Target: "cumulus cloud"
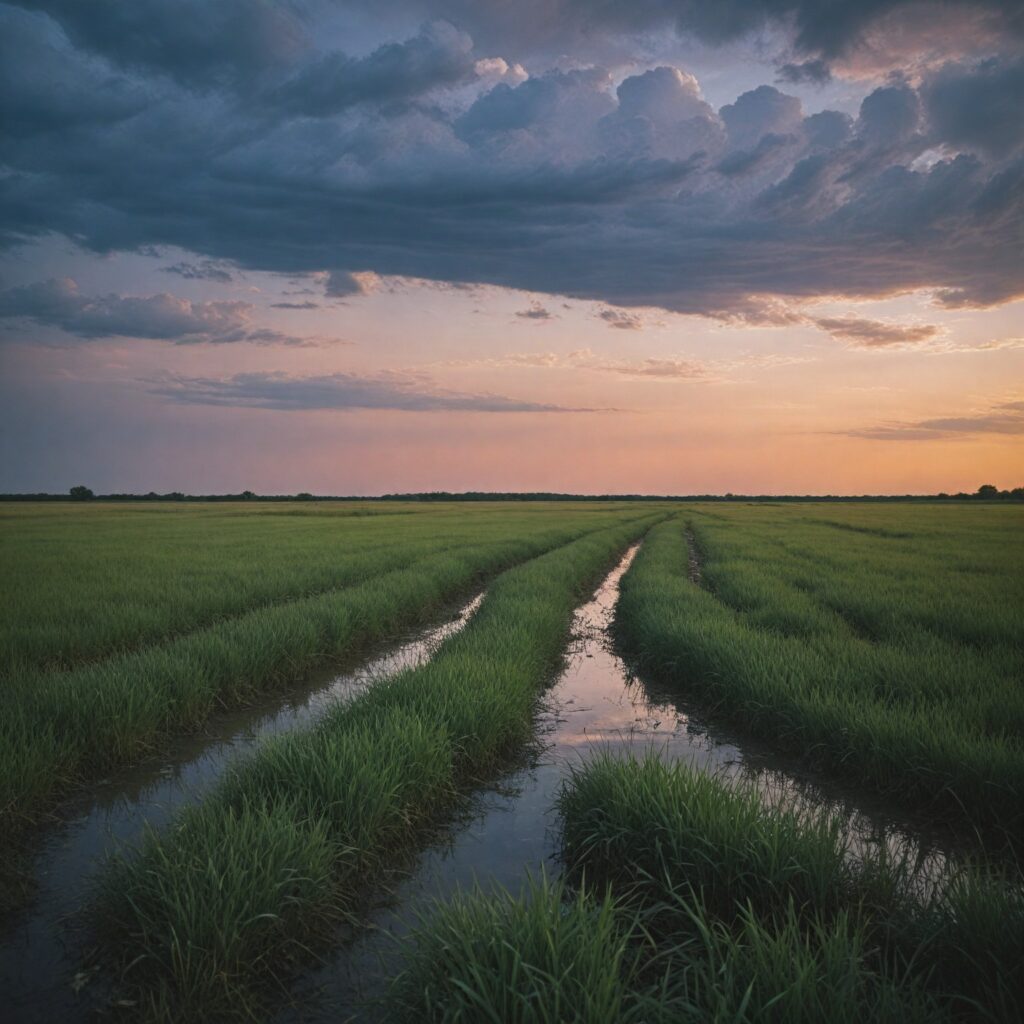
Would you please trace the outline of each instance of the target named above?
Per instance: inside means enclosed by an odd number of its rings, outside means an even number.
[[[1017,436],[1024,435],[1024,401],[1016,400],[998,404],[985,411],[957,416],[930,418],[912,422],[886,424],[847,431],[848,436],[885,441],[914,441],[943,440],[982,434]]]
[[[541,413],[596,411],[528,401],[487,393],[466,393],[440,388],[423,373],[389,372],[366,376],[350,373],[339,373],[317,376],[294,376],[280,372],[236,374],[228,377],[190,377],[170,375],[147,381],[150,393],[179,403],[289,411],[369,409],[416,412]]]
[[[212,4],[204,0],[177,0],[173,5],[160,0],[110,0],[97,4],[83,4],[75,0],[19,0],[22,6],[42,10],[55,19],[75,44],[103,56],[117,67],[161,74],[188,85],[210,87],[219,84],[251,81],[272,69],[285,65],[310,46],[309,35],[293,4],[270,4],[257,0],[220,0]]]
[[[921,91],[932,135],[938,142],[1002,156],[1020,148],[1024,140],[1024,119],[1021,115],[1021,104],[1024,97],[1024,59],[1002,61],[992,58],[979,64],[948,63],[925,79]]]
[[[942,331],[938,326],[930,324],[903,324],[851,316],[847,317],[824,317],[812,318],[811,322],[834,337],[858,347],[873,348],[914,345],[930,341],[937,337]]]
[[[434,89],[454,85],[476,74],[476,62],[472,55],[473,44],[469,36],[445,22],[435,22],[425,26],[418,35],[405,41],[385,44],[364,58],[354,59],[337,51],[329,53],[303,68],[267,96],[267,101],[291,114],[312,117],[326,117],[362,103],[386,103],[407,100],[423,95]]]
[[[27,320],[40,325],[58,328],[68,334],[85,339],[124,337],[171,341],[180,344],[201,343],[224,343],[246,341],[262,344],[304,344],[304,339],[257,327],[252,322],[253,305],[238,301],[192,301],[164,293],[147,296],[123,296],[115,294],[84,296],[73,279],[63,277],[0,291],[0,318]]]
[[[70,0],[53,0],[43,13],[20,14],[46,42],[19,83],[69,81],[56,92],[40,87],[28,128],[0,138],[0,246],[59,233],[101,253],[169,245],[243,268],[306,276],[328,269],[326,296],[344,299],[371,290],[366,273],[458,284],[489,284],[630,308],[654,307],[727,319],[752,319],[777,302],[840,295],[859,298],[926,289],[948,308],[994,305],[1024,294],[1019,244],[1024,208],[1024,158],[1007,115],[1022,89],[1006,57],[986,66],[968,62],[885,85],[867,96],[856,119],[832,110],[806,117],[797,98],[766,84],[714,111],[687,70],[661,66],[615,81],[601,65],[507,77],[446,104],[431,100],[432,83],[480,79],[479,61],[514,66],[515,52],[497,56],[505,8],[498,4],[434,3],[429,8],[461,28],[429,28],[351,59],[311,41],[315,9],[238,0],[215,6],[188,0],[171,15],[157,0],[105,5],[94,15]],[[528,7],[539,39],[551,22],[639,30],[670,22],[713,42],[775,22],[791,24],[798,59],[832,61],[897,3],[847,4],[822,19],[812,4],[767,0],[741,5],[637,3],[592,5],[563,0]],[[518,5],[506,40],[520,39],[530,20]],[[229,37],[230,18],[251,14],[237,40]],[[968,112],[984,96],[993,99],[973,127]],[[77,92],[93,104],[89,116],[77,116]]]

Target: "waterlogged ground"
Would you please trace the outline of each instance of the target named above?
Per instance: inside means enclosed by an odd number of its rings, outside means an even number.
[[[196,802],[221,778],[230,763],[273,734],[308,728],[338,701],[351,698],[376,681],[426,662],[445,639],[466,626],[482,599],[481,593],[430,628],[418,631],[384,650],[378,657],[311,681],[283,696],[212,719],[201,734],[180,738],[161,756],[115,774],[61,807],[57,826],[45,832],[33,853],[33,878],[36,890],[31,906],[0,934],[0,991],[3,995],[2,1018],[5,1022],[67,1020],[83,1014],[91,1001],[91,988],[103,982],[81,967],[87,953],[74,916],[87,892],[91,876],[111,849],[137,840],[146,824],[162,828],[184,804]]]
[[[796,799],[842,811],[849,820],[852,852],[879,841],[938,867],[944,862],[946,853],[880,808],[848,801],[838,790],[788,773],[768,752],[705,726],[681,704],[635,677],[614,649],[610,633],[620,582],[640,545],[630,549],[588,602],[576,610],[565,668],[547,695],[538,724],[538,749],[527,764],[477,796],[462,823],[420,858],[412,873],[371,918],[368,929],[354,939],[340,938],[335,954],[298,982],[293,1003],[280,1013],[278,1023],[380,1018],[375,1002],[386,982],[401,966],[395,939],[405,935],[434,899],[447,897],[458,889],[500,886],[517,893],[530,873],[558,873],[557,829],[553,810],[559,789],[570,768],[596,748],[640,754],[653,750],[667,758],[684,760],[706,771],[755,779],[767,802]],[[699,564],[690,565],[691,577],[699,579]]]
[[[592,596],[576,610],[565,667],[547,694],[537,724],[537,745],[525,763],[473,797],[465,814],[417,862],[357,935],[339,934],[334,952],[296,982],[293,1003],[279,1013],[280,1022],[372,1019],[383,982],[399,968],[395,939],[407,933],[430,902],[460,888],[501,886],[518,893],[529,873],[558,873],[557,828],[553,807],[570,768],[599,748],[643,754],[651,750],[706,771],[753,779],[767,803],[796,800],[842,812],[849,822],[851,856],[879,843],[921,862],[923,879],[933,875],[957,849],[952,839],[927,831],[885,802],[806,774],[793,774],[793,762],[702,721],[698,710],[679,701],[687,682],[680,676],[671,694],[634,675],[615,651],[610,634],[621,579],[640,547],[631,548]],[[162,828],[185,803],[199,800],[221,776],[232,758],[248,752],[262,737],[310,726],[332,704],[401,669],[424,662],[443,639],[466,624],[479,602],[476,598],[448,620],[399,644],[382,657],[333,678],[318,680],[258,708],[219,717],[201,735],[177,741],[171,753],[111,777],[61,808],[58,825],[43,832],[33,856],[37,894],[29,910],[0,936],[0,989],[4,1021],[81,1020],[107,996],[106,978],[81,967],[90,961],[76,917],[98,865],[117,844],[135,841],[146,822]],[[687,574],[693,585],[703,586],[705,572],[691,542]]]

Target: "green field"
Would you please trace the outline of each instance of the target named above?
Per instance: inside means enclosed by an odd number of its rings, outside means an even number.
[[[302,678],[365,655],[486,587],[480,610],[423,665],[380,680],[306,729],[269,739],[236,760],[210,792],[95,870],[84,898],[96,961],[137,1017],[164,1019],[264,1018],[304,964],[362,922],[369,902],[452,817],[468,793],[499,778],[533,742],[539,702],[563,661],[573,612],[633,542],[640,549],[622,584],[612,633],[621,652],[674,701],[768,748],[785,766],[896,810],[914,828],[940,829],[959,852],[935,878],[883,846],[855,856],[841,815],[785,801],[768,805],[755,786],[654,759],[584,751],[558,799],[559,877],[537,877],[527,894],[468,892],[441,903],[406,944],[386,1000],[389,1019],[472,1021],[1020,1020],[1024,1015],[1024,893],[1017,857],[1024,838],[1024,507],[1008,504],[475,503],[471,504],[20,505],[0,509],[4,564],[0,813],[11,850],[29,842],[59,803],[229,708],[288,689]]]

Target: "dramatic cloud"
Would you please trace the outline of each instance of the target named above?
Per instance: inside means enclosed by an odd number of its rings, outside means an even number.
[[[888,424],[846,432],[851,436],[884,441],[917,441],[938,440],[982,434],[1007,435],[1024,435],[1024,401],[1002,402],[985,412],[960,416],[932,418],[914,422]]]
[[[494,413],[582,412],[595,410],[574,409],[550,404],[525,401],[494,394],[470,394],[439,388],[427,376],[417,373],[390,372],[367,376],[345,373],[302,377],[279,373],[243,373],[224,378],[200,378],[169,376],[147,382],[150,393],[185,404],[245,407],[285,411],[371,409],[417,412],[450,411]]]
[[[849,342],[855,346],[870,348],[911,345],[918,344],[932,340],[940,334],[941,330],[938,326],[929,324],[898,324],[858,317],[822,317],[812,319],[811,322],[834,337]]]
[[[379,12],[401,10],[420,18],[443,16],[462,26],[488,47],[512,47],[517,60],[524,52],[566,53],[607,40],[618,42],[632,34],[677,32],[682,36],[693,36],[713,45],[749,37],[768,29],[786,38],[793,55],[802,60],[818,58],[827,64],[838,63],[848,70],[899,68],[927,59],[940,41],[969,53],[994,44],[1012,45],[1024,32],[1014,4],[1005,0],[963,0],[958,4],[927,0],[868,0],[858,3],[832,3],[821,0],[749,0],[715,3],[704,0],[607,0],[522,0],[514,5],[500,0],[350,0],[353,6]]]
[[[930,127],[937,141],[1003,156],[1024,144],[1024,119],[1021,112],[1021,105],[1024,98],[1024,58],[1011,62],[989,60],[979,65],[949,64],[925,80],[922,91]]]
[[[304,340],[274,331],[255,327],[251,321],[252,305],[238,301],[194,302],[165,293],[140,297],[111,294],[91,297],[81,294],[75,281],[66,277],[0,291],[0,318],[20,319],[59,329],[71,335],[85,339],[124,337],[172,341],[181,344],[205,342],[220,343],[246,341],[264,344],[302,344]]]
[[[476,75],[472,39],[449,24],[439,21],[427,26],[418,36],[403,42],[384,45],[365,58],[353,59],[339,52],[330,53],[304,68],[268,96],[268,102],[292,114],[313,117],[326,117],[362,103],[385,103],[411,99],[439,87],[450,86]]]
[[[776,0],[721,5],[653,0],[595,5],[576,0],[524,4],[384,2],[396,26],[414,18],[426,28],[394,28],[394,39],[343,52],[315,30],[324,10],[313,4],[158,2],[83,4],[53,0],[28,13],[0,3],[0,15],[19,32],[2,73],[14,128],[0,139],[0,246],[60,234],[100,253],[173,245],[197,255],[181,268],[228,265],[292,275],[322,274],[327,298],[365,295],[373,274],[453,285],[490,284],[605,303],[756,322],[777,304],[840,295],[861,298],[928,289],[948,308],[996,305],[1023,294],[1024,157],[1017,111],[1024,92],[1019,60],[999,50],[983,62],[962,59],[951,41],[969,34],[928,35],[929,47],[948,37],[955,61],[929,60],[922,70],[868,92],[855,119],[835,110],[805,116],[800,100],[769,84],[747,91],[716,112],[686,69],[660,65],[617,80],[600,63],[571,67],[538,57],[532,77],[513,69],[518,56],[586,38],[672,26],[715,43],[769,26],[784,34],[805,79],[877,44],[878,26],[913,9],[894,0],[842,5]],[[997,3],[973,0],[972,38],[1012,40],[1019,29]],[[928,4],[918,21],[944,25],[946,5]]]

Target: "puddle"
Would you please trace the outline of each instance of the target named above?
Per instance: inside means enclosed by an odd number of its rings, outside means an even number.
[[[528,872],[558,873],[555,800],[569,767],[599,748],[643,754],[651,749],[664,757],[686,761],[703,770],[755,779],[769,803],[781,798],[795,798],[817,806],[825,804],[847,816],[853,849],[881,843],[911,853],[933,870],[945,863],[945,851],[923,845],[921,838],[882,815],[865,812],[863,802],[848,801],[833,787],[786,773],[772,754],[706,726],[663,692],[636,679],[612,648],[609,633],[620,582],[640,545],[631,548],[594,594],[575,614],[568,663],[548,694],[539,722],[540,753],[530,764],[500,780],[500,784],[476,795],[470,815],[448,837],[419,857],[413,872],[370,919],[369,928],[353,940],[340,942],[328,959],[293,987],[293,1002],[275,1017],[276,1024],[379,1019],[371,1001],[381,994],[385,980],[399,969],[393,938],[406,934],[429,901],[478,884],[487,890],[496,884],[518,892]]]
[[[262,704],[218,716],[199,734],[175,739],[169,752],[92,786],[88,792],[62,805],[59,825],[44,831],[32,849],[37,896],[0,934],[0,997],[3,1001],[3,1019],[9,1022],[44,1022],[88,1017],[89,1001],[74,992],[74,975],[83,959],[67,921],[80,907],[95,868],[114,847],[139,837],[144,821],[160,828],[185,804],[197,801],[222,775],[228,763],[271,735],[309,727],[331,706],[360,692],[373,682],[428,660],[440,644],[466,625],[484,597],[481,593],[440,624],[412,634],[378,657],[344,673],[312,681]]]

